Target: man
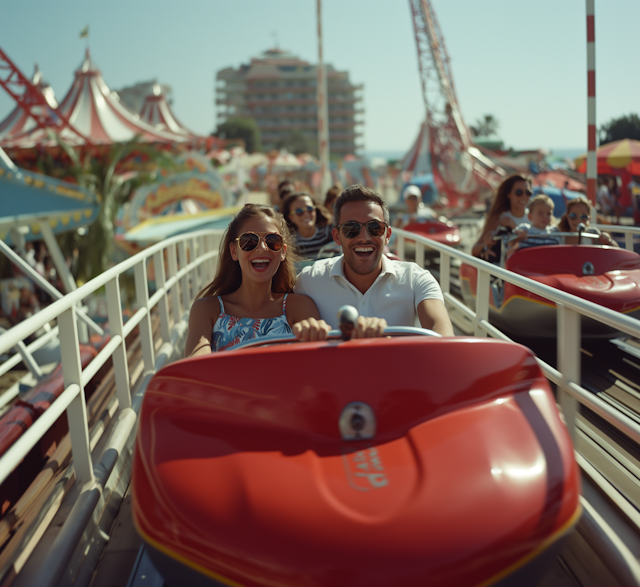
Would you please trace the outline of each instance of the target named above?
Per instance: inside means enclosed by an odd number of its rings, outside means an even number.
[[[420,268],[417,264],[390,260],[383,253],[391,235],[388,207],[382,197],[374,191],[361,185],[354,185],[345,189],[338,198],[334,206],[335,227],[332,233],[335,242],[342,246],[343,256],[318,261],[302,270],[296,281],[295,292],[310,296],[318,307],[322,321],[307,320],[294,326],[294,332],[303,339],[314,340],[322,339],[327,327],[322,322],[337,328],[337,310],[347,304],[355,307],[361,317],[370,317],[360,321],[356,329],[356,336],[372,336],[380,333],[384,326],[414,326],[417,318],[421,326],[445,336],[454,336],[453,330],[439,285],[429,271]],[[376,322],[373,317],[383,319]]]

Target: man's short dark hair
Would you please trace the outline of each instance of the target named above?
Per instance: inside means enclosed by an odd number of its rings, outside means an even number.
[[[285,179],[278,184],[277,189],[280,200],[284,200],[287,196],[295,192],[295,187],[292,181]]]
[[[382,209],[384,222],[389,224],[389,210],[386,201],[375,191],[360,184],[355,184],[344,189],[337,199],[334,205],[334,223],[337,227],[340,223],[340,219],[341,209],[344,204],[348,202],[361,201],[369,201],[379,205]]]

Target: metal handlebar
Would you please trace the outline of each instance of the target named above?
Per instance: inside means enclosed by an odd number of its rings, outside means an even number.
[[[552,232],[554,233],[542,234],[531,234],[527,235],[526,239],[537,239],[535,238],[543,239],[559,237],[570,237],[574,236],[579,237],[586,237],[592,239],[598,239],[601,234],[590,233],[584,232],[580,233],[576,232]],[[503,241],[507,243],[511,242],[517,239],[518,235],[514,233],[508,233],[510,234],[498,235],[493,236],[493,241]]]
[[[300,342],[293,334],[288,335],[277,335],[258,338],[240,344],[224,352],[231,352],[236,350],[256,347],[264,345]],[[383,336],[391,336],[396,337],[421,335],[422,336],[441,337],[441,335],[431,330],[414,327],[389,327],[383,330]],[[339,330],[331,330],[328,334],[326,340],[328,341],[339,340],[343,340],[343,333]]]

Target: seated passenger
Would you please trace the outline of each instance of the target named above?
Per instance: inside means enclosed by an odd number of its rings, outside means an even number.
[[[529,201],[527,215],[529,222],[521,223],[516,226],[514,232],[519,236],[516,240],[511,242],[507,251],[507,257],[520,248],[525,247],[553,244],[560,244],[560,238],[549,236],[549,238],[536,238],[528,239],[528,235],[550,235],[554,232],[558,232],[557,227],[552,225],[554,204],[551,198],[544,194],[539,194]]]
[[[191,308],[184,356],[197,356],[227,349],[254,338],[292,333],[291,326],[305,319],[317,320],[323,334],[320,339],[325,339],[328,328],[321,319],[316,305],[309,296],[292,293],[296,277],[294,264],[296,257],[292,236],[282,216],[266,205],[246,204],[230,223],[221,244],[218,269],[214,280],[199,293]],[[353,338],[380,335],[385,325],[381,320],[363,319],[358,322]],[[301,341],[316,340],[316,331],[306,329],[297,336]]]
[[[403,192],[403,198],[408,210],[394,221],[394,227],[403,228],[409,224],[422,220],[429,220],[436,217],[435,212],[430,208],[425,206],[422,202],[422,193],[419,187],[415,185],[408,185]]]
[[[453,328],[443,301],[443,295],[438,283],[428,270],[423,269],[414,263],[390,260],[383,253],[391,235],[387,203],[377,192],[361,185],[354,185],[345,189],[337,199],[334,208],[334,219],[337,225],[333,230],[333,238],[342,248],[343,252],[341,256],[318,261],[312,265],[303,269],[296,280],[295,291],[308,295],[316,302],[322,319],[335,327],[337,310],[345,304],[354,306],[361,316],[376,316],[383,319],[391,326],[414,326],[417,319],[422,327],[432,330],[444,336],[454,336]],[[294,326],[294,333],[303,333],[310,328],[315,332],[320,329],[315,318],[310,318]]]
[[[592,206],[588,199],[583,197],[578,197],[568,201],[566,211],[559,221],[558,228],[561,232],[578,232],[578,227],[581,223],[585,225],[584,233],[599,234],[598,240],[588,238],[582,240],[581,244],[596,244],[607,245],[615,247],[619,246],[609,233],[601,231],[594,227],[590,227]],[[578,244],[578,236],[572,237],[564,237],[565,244]]]
[[[501,243],[493,240],[495,235],[509,233],[519,224],[526,221],[527,206],[529,198],[532,194],[528,180],[524,177],[519,175],[511,175],[502,181],[488,211],[480,237],[472,249],[471,254],[491,262],[496,262],[500,261]]]
[[[324,207],[317,206],[311,195],[305,192],[297,192],[286,197],[281,208],[283,216],[289,227],[294,232],[298,248],[302,257],[308,259],[315,259],[322,246],[333,242],[331,217]]]

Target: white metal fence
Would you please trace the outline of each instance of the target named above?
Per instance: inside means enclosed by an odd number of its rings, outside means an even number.
[[[94,463],[91,452],[84,388],[108,359],[113,360],[119,410],[132,417],[122,418],[120,435],[131,436],[137,417],[132,409],[130,377],[127,364],[126,337],[138,326],[141,343],[145,375],[144,382],[165,363],[175,350],[177,334],[185,332],[189,308],[198,291],[208,283],[215,272],[221,231],[203,231],[172,238],[149,248],[106,272],[0,336],[0,356],[19,348],[24,352],[37,348],[38,342],[25,346],[23,341],[42,328],[50,328],[53,321],[58,323],[45,335],[49,340],[57,334],[60,340],[64,383],[64,392],[0,459],[0,482],[4,481],[62,414],[67,413],[77,482],[88,492],[95,486]],[[640,443],[640,425],[580,386],[580,316],[584,315],[640,339],[640,321],[636,320],[526,278],[416,234],[397,229],[399,255],[403,258],[405,238],[415,242],[415,261],[424,266],[425,249],[434,249],[440,253],[440,282],[447,306],[461,312],[472,322],[475,335],[508,338],[489,323],[489,306],[490,276],[494,276],[554,302],[558,313],[558,369],[540,361],[545,374],[561,391],[561,401],[569,429],[574,433],[577,402],[582,403],[636,442]],[[83,371],[80,361],[77,321],[78,303],[105,287],[111,339]],[[478,290],[475,313],[450,293],[452,259],[469,264],[478,270]],[[137,308],[129,320],[123,321],[119,277],[132,269],[135,276],[135,298]],[[48,584],[56,584],[66,563],[64,556],[51,563],[56,569],[48,567]],[[151,311],[159,316],[161,345],[152,338]],[[152,262],[155,275],[155,291],[150,291],[146,272]]]

